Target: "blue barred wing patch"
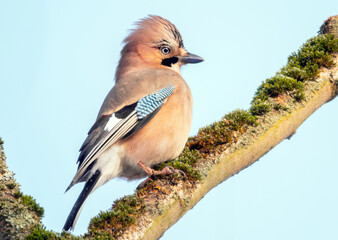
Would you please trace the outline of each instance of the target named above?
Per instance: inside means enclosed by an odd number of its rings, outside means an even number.
[[[146,117],[148,115],[153,112],[164,103],[165,99],[170,96],[173,92],[174,90],[174,86],[171,86],[164,88],[152,94],[146,96],[139,100],[135,109],[137,113],[138,119],[142,119]]]

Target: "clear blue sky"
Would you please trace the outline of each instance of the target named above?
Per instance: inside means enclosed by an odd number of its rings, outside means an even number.
[[[22,185],[23,192],[34,196],[45,209],[44,223],[48,229],[60,231],[69,212],[82,188],[79,184],[64,195],[65,190],[75,173],[78,150],[95,119],[103,99],[113,85],[113,77],[123,40],[135,21],[150,14],[160,15],[170,20],[179,28],[187,50],[203,57],[205,62],[184,67],[182,74],[192,89],[194,100],[194,117],[191,135],[196,134],[199,128],[220,119],[224,114],[238,108],[247,109],[258,85],[267,78],[272,76],[286,63],[288,55],[297,50],[306,40],[315,35],[325,19],[338,13],[337,0],[307,1],[286,0],[282,1],[85,1],[8,1],[0,0],[0,100],[1,104],[0,135],[5,142],[5,149],[10,169],[16,173],[16,178]],[[337,148],[338,138],[337,117],[338,101],[334,100],[321,108],[306,121],[292,138],[283,142],[253,165],[214,189],[175,225],[165,233],[162,239],[267,239],[337,239],[338,209],[337,173],[338,165]],[[92,194],[86,203],[75,230],[75,234],[85,233],[90,218],[109,208],[114,200],[132,192],[140,181],[132,182],[113,180]]]

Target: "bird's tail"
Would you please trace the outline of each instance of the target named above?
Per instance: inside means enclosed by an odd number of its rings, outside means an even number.
[[[67,219],[63,228],[63,230],[67,231],[69,230],[73,230],[78,219],[80,213],[82,209],[84,203],[89,195],[97,188],[97,184],[101,174],[100,170],[97,170],[92,176],[86,183],[82,191],[74,205]]]

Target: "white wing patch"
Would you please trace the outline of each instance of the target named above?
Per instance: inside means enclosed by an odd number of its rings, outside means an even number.
[[[109,132],[110,131],[111,131],[121,119],[116,118],[115,115],[116,114],[112,114],[107,123],[104,129],[104,130]]]

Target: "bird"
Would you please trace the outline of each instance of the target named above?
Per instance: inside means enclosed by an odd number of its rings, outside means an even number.
[[[136,22],[136,26],[124,40],[124,44],[115,74],[115,83],[104,100],[95,122],[89,130],[88,135],[80,149],[78,160],[78,169],[66,192],[74,185],[81,182],[85,182],[83,189],[70,212],[63,228],[66,231],[73,230],[87,197],[96,189],[114,178],[120,178],[128,180],[138,179],[153,175],[170,174],[176,172],[172,167],[166,167],[160,171],[156,171],[152,168],[158,164],[178,157],[184,147],[189,135],[192,119],[192,106],[193,102],[191,90],[186,82],[180,75],[180,68],[186,64],[203,62],[203,58],[187,51],[184,47],[182,37],[176,26],[166,19],[156,15],[150,15]]]

